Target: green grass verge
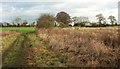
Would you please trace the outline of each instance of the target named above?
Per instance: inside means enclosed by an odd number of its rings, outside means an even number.
[[[35,27],[3,27],[5,28],[0,28],[0,30],[4,31],[8,31],[11,30],[24,32],[26,33],[27,32],[35,32]]]

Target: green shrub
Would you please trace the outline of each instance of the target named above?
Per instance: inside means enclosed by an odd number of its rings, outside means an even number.
[[[37,28],[47,28],[54,27],[54,23],[55,19],[53,15],[46,13],[42,14],[41,15],[38,19],[37,22]]]

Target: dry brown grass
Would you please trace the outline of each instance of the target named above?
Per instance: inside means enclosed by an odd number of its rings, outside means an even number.
[[[3,38],[13,34],[19,33],[16,31],[1,31],[0,33],[0,37]]]
[[[65,56],[69,57],[68,58],[70,62],[70,66],[75,66],[75,67],[79,66],[84,67],[115,67],[117,63],[118,57],[120,57],[120,41],[119,37],[118,28],[114,27],[116,28],[67,28],[61,29],[63,28],[46,29],[41,29],[37,30],[37,32],[41,38],[43,38],[46,43],[48,43],[49,48],[50,48],[55,51],[65,52],[69,54]]]
[[[14,41],[20,33],[16,31],[4,31],[0,32],[0,39],[1,43],[0,44],[1,44],[0,51],[3,52],[8,49],[8,48],[12,41]]]

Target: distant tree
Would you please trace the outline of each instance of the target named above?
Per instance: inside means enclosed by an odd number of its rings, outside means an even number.
[[[98,20],[99,25],[101,25],[103,20],[103,23],[105,19],[102,14],[99,14],[97,15],[96,16]]]
[[[22,24],[23,28],[24,27],[28,24],[27,20],[24,20]]]
[[[3,23],[0,23],[0,27],[4,27]]]
[[[85,22],[81,22],[80,25],[81,27],[85,27]]]
[[[64,25],[68,25],[69,21],[70,23],[70,18],[69,14],[68,14],[65,12],[60,12],[58,13],[57,13],[56,17],[56,21],[60,23],[60,22],[66,24]]]
[[[98,27],[97,23],[94,23],[93,21],[92,26],[93,27]]]
[[[8,28],[9,27],[12,26],[8,23],[6,23]]]
[[[17,17],[14,22],[15,24],[16,22],[17,26],[20,26],[23,22],[21,18]]]
[[[1,21],[0,26],[0,27],[4,27],[4,25]]]
[[[72,20],[75,24],[75,26],[85,26],[84,22],[85,23],[89,23],[90,22],[88,17],[72,17]]]
[[[115,17],[111,15],[111,16],[108,17],[108,19],[110,19],[112,25],[116,23],[116,21]]]
[[[35,22],[34,22],[30,25],[33,27],[35,27]]]
[[[6,27],[10,27],[11,26],[10,23],[6,22],[4,22],[4,23]]]
[[[40,14],[42,15],[38,18],[37,23],[37,27],[40,28],[49,28],[54,26],[54,22],[55,20],[54,16],[48,13],[43,13],[45,14]]]
[[[12,25],[14,27],[16,27],[16,25],[13,20]]]
[[[73,26],[79,26],[82,21],[79,17],[72,17],[72,21],[76,24]]]
[[[104,25],[108,24],[107,23],[106,19],[104,19],[103,22]]]

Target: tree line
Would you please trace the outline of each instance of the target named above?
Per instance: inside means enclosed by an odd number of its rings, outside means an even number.
[[[29,24],[27,20],[22,20],[22,19],[18,17],[14,20],[12,24],[8,23],[2,23],[1,26],[4,27],[35,27],[35,26],[39,28],[43,28],[58,27],[62,27],[75,26],[88,27],[86,26],[93,27],[99,27],[114,26],[118,26],[116,18],[114,16],[110,15],[108,18],[110,21],[110,23],[107,23],[107,21],[105,17],[101,14],[97,14],[96,17],[98,21],[98,22],[91,23],[88,18],[89,17],[74,17],[70,18],[72,17],[67,13],[62,11],[56,14],[58,15],[55,16],[49,13],[44,13],[40,15],[35,24],[35,22],[34,22],[30,24]]]
[[[105,19],[104,16],[101,14],[97,14],[96,17],[98,21],[99,22],[93,23],[91,23],[87,17],[85,18],[84,16],[83,21],[78,21],[81,19],[77,17],[75,17],[71,18],[69,14],[65,12],[61,11],[63,12],[56,13],[58,14],[54,17],[53,15],[46,13],[43,14],[39,17],[37,21],[37,25],[35,25],[39,28],[43,28],[44,26],[44,28],[55,27],[53,26],[57,27],[55,26],[63,27],[67,27],[72,25],[70,25],[73,21],[74,25],[73,26],[78,26],[85,27],[89,26],[90,27],[99,27],[114,26],[118,26],[116,18],[114,16],[110,15],[108,18],[110,21],[110,23],[107,23],[106,17]]]
[[[32,21],[31,25],[30,22],[29,24],[27,20],[23,20],[22,18],[18,17],[16,18],[15,19],[12,23],[4,22],[5,23],[0,23],[0,26],[3,27],[35,27],[36,26],[34,21],[33,23]]]

